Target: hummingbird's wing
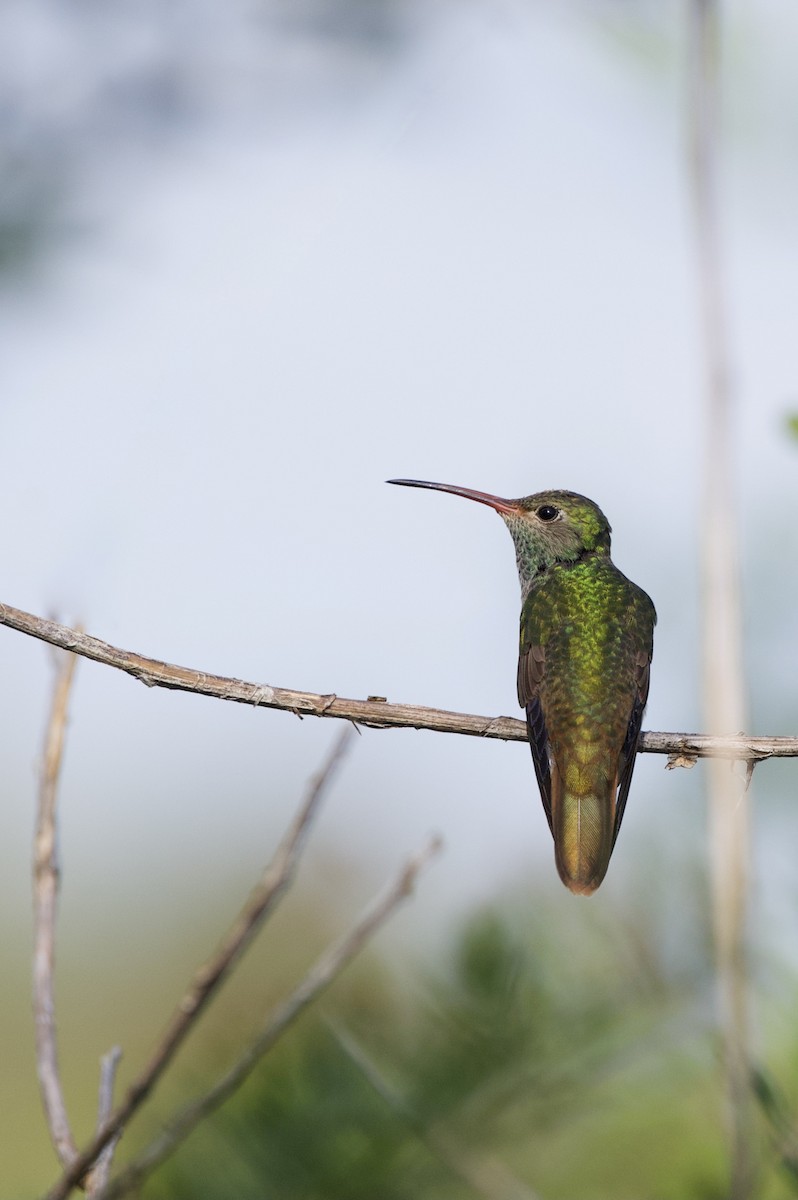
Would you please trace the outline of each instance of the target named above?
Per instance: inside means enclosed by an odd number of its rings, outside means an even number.
[[[525,644],[519,656],[517,684],[519,703],[526,711],[528,735],[537,779],[544,808],[550,828],[553,833],[551,782],[548,735],[539,698],[539,688],[545,672],[545,650],[542,646]]]
[[[554,570],[531,591],[522,606],[518,674],[518,698],[526,711],[529,740],[541,796],[553,838],[558,871],[569,890],[587,895],[601,885],[621,823],[632,777],[647,693],[655,614],[650,600],[608,561],[589,560],[582,570]]]
[[[549,739],[539,695],[540,686],[545,674],[545,646],[524,643],[519,657],[517,682],[519,703],[526,711],[528,735],[536,774],[544,808],[550,828],[553,833],[552,800],[552,788]],[[635,694],[624,741],[618,761],[617,784],[617,796],[612,841],[613,846],[620,830],[635,764],[643,714],[648,697],[651,656],[651,649],[637,651],[635,655]]]
[[[636,694],[633,704],[626,735],[619,760],[618,790],[613,838],[613,847],[620,828],[635,764],[643,714],[648,698],[651,657],[650,651],[638,650],[635,659],[635,672]]]

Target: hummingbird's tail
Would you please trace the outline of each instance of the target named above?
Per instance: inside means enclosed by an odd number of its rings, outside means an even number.
[[[607,871],[614,841],[617,777],[610,778],[595,769],[570,762],[564,780],[556,763],[552,761],[551,790],[551,820],[557,870],[564,884],[575,894],[591,894],[599,887]]]

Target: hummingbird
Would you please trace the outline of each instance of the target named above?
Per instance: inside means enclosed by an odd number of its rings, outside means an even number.
[[[514,500],[459,486],[397,478],[388,483],[444,491],[490,506],[502,517],[513,539],[522,596],[517,684],[519,704],[526,710],[527,730],[540,793],[554,842],[556,867],[564,884],[575,894],[592,894],[603,881],[620,827],[632,777],[649,683],[656,612],[650,597],[615,566],[610,557],[611,526],[599,506],[585,496],[566,490],[544,491]]]

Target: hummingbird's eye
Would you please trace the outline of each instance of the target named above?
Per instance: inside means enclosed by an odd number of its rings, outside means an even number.
[[[556,519],[560,514],[558,509],[551,505],[543,505],[538,508],[536,514],[541,521],[550,522]]]

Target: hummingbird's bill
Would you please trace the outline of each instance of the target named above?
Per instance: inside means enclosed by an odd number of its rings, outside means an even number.
[[[517,514],[520,510],[519,501],[507,499],[477,490],[435,482],[405,479],[392,479],[385,482],[391,484],[443,491],[470,499],[488,506],[501,513]]]

